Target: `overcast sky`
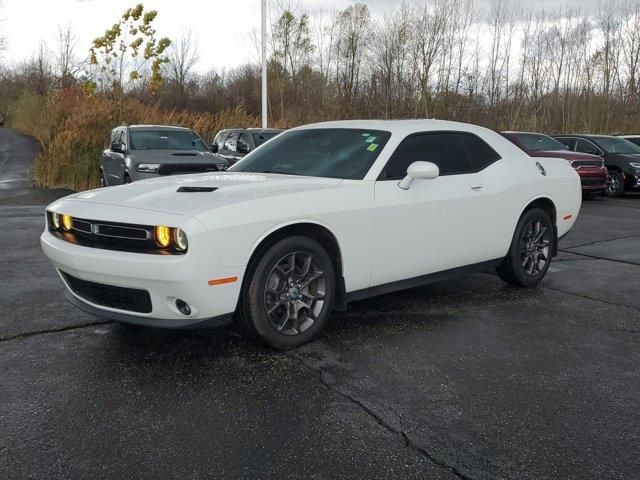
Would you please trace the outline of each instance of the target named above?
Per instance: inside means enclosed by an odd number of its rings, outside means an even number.
[[[200,58],[197,70],[206,71],[212,68],[220,69],[234,66],[255,58],[256,52],[251,36],[252,30],[260,27],[260,0],[143,0],[145,7],[159,12],[155,25],[159,35],[175,39],[186,29],[191,29],[199,44]],[[7,37],[7,49],[3,59],[8,62],[18,62],[27,58],[37,49],[41,40],[53,45],[58,25],[70,25],[78,38],[77,53],[85,55],[94,38],[103,34],[107,27],[115,23],[124,10],[135,5],[139,0],[0,0],[3,4],[0,15],[5,20],[0,27]],[[594,8],[598,0],[519,0],[523,6],[530,4],[538,8],[555,8],[564,4],[580,5],[584,9]],[[346,0],[298,0],[302,7],[312,10],[322,7],[326,9],[340,9],[354,2]],[[401,4],[403,0],[359,0],[368,5],[374,14],[380,14],[387,9]],[[491,0],[479,0],[484,7]]]

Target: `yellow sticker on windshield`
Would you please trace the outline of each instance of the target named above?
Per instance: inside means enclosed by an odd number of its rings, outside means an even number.
[[[368,146],[367,150],[371,152],[375,151],[377,149],[378,145],[379,144],[372,143]]]

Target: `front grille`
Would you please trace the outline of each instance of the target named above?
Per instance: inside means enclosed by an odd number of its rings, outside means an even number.
[[[52,235],[68,242],[87,247],[119,251],[164,255],[180,255],[186,253],[175,249],[160,249],[155,242],[155,231],[153,226],[127,224],[96,220],[73,218],[73,225],[71,231],[57,231],[52,227],[51,212],[47,211],[47,218],[48,228]]]
[[[159,166],[158,173],[160,175],[168,175],[192,173],[213,172],[220,170],[216,164],[212,163],[206,163],[202,164],[198,163],[187,163],[183,164],[163,164]]]
[[[115,286],[87,281],[78,278],[68,274],[60,270],[61,274],[68,286],[75,294],[91,303],[102,306],[121,310],[142,313],[151,313],[152,309],[150,294],[146,290]]]
[[[600,168],[604,165],[602,160],[576,160],[571,162],[572,167],[578,169],[576,168],[589,167],[595,167]]]

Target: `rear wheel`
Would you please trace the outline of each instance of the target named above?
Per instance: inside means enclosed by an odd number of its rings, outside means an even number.
[[[323,329],[333,308],[335,293],[335,275],[331,259],[320,244],[308,237],[296,236],[279,240],[267,247],[248,269],[242,293],[238,315],[239,326],[249,336],[276,348],[285,349],[296,347],[308,342]]]
[[[551,255],[555,248],[555,239],[552,222],[547,212],[539,208],[534,208],[524,212],[517,225],[508,254],[496,270],[500,278],[507,283],[518,286],[533,286],[540,282],[547,273],[551,260]]]
[[[607,174],[606,183],[606,188],[605,192],[608,196],[615,197],[619,197],[625,195],[624,179],[620,171],[613,170],[609,170]]]

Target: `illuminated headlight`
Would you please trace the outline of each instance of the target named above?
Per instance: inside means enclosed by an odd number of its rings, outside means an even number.
[[[172,238],[171,231],[170,227],[162,226],[155,226],[155,239],[158,246],[162,248],[166,248],[170,246]]]
[[[182,252],[186,251],[188,247],[188,240],[186,235],[184,231],[178,228],[176,228],[173,233],[174,245],[176,249]]]
[[[73,225],[73,220],[71,216],[64,214],[62,216],[62,226],[65,231],[69,231],[72,229]]]
[[[145,163],[140,163],[136,165],[136,170],[141,173],[153,173],[157,172],[160,166],[160,164]]]
[[[59,213],[55,212],[51,212],[51,223],[54,230],[59,230],[61,226],[61,216]]]

